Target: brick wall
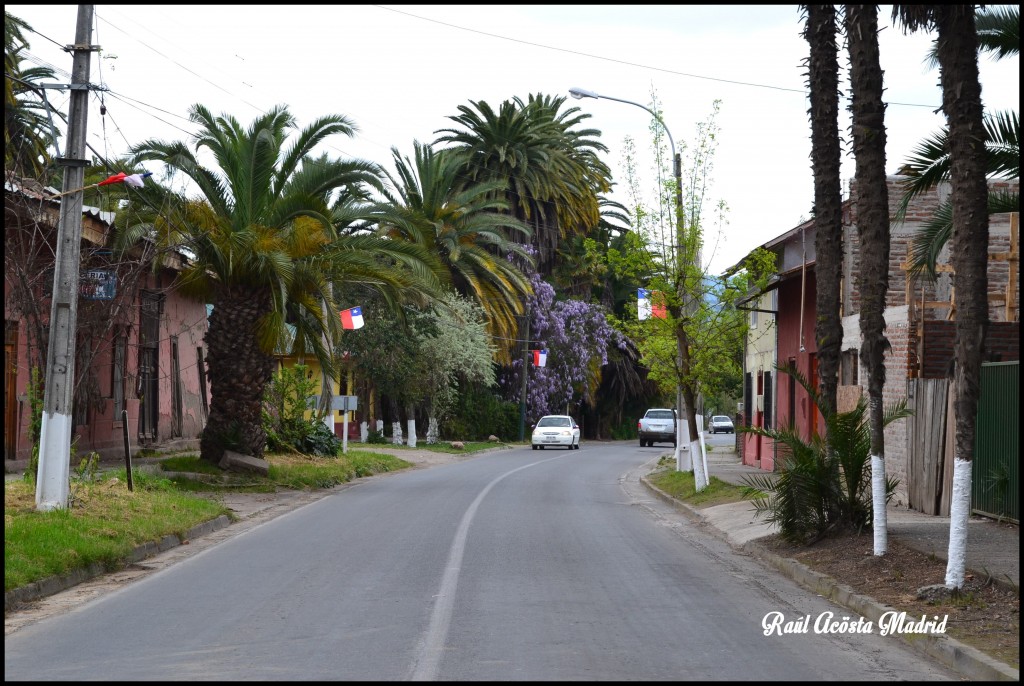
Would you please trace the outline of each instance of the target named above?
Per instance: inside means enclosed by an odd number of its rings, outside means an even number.
[[[945,378],[949,376],[954,355],[955,321],[924,321],[923,342],[923,356],[920,377],[925,378]],[[1019,322],[1009,322],[993,321],[989,323],[984,349],[984,361],[994,362],[1019,360]]]
[[[944,183],[927,192],[918,195],[908,208],[903,223],[892,222],[890,228],[889,288],[886,299],[887,307],[906,305],[906,275],[900,265],[906,262],[913,237],[949,194],[949,183]],[[844,208],[844,280],[843,314],[848,315],[859,312],[859,293],[857,280],[859,272],[859,241],[857,229],[856,184],[851,182],[851,198],[855,199]],[[1006,321],[1004,300],[1009,276],[1009,262],[990,260],[988,272],[988,290],[990,297],[990,320],[995,321]],[[919,279],[913,284],[912,295],[913,301],[949,301],[953,281],[952,274],[944,273],[937,280]],[[1010,250],[1009,214],[1001,214],[990,217],[989,255],[1005,253]],[[890,218],[894,219],[902,192],[901,185],[903,177],[891,176],[887,178]],[[990,181],[989,187],[992,192],[1019,189],[1018,180]],[[927,309],[925,319],[945,319],[948,313],[946,308]],[[949,264],[949,246],[948,242],[939,259],[939,264]],[[1014,284],[1015,302],[1020,303],[1019,277]]]

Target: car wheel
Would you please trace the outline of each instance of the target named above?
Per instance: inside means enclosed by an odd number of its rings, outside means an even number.
[[[540,445],[537,447],[541,450],[544,450],[545,446],[544,445]]]
[[[538,450],[538,446],[535,444],[534,444],[531,446],[533,450]]]
[[[580,448],[580,444],[578,443],[576,443],[575,448],[577,450],[581,449]]]
[[[641,438],[639,441],[639,446],[642,447],[640,448],[645,447],[645,440]]]

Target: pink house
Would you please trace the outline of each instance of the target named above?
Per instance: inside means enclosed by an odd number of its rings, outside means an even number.
[[[132,453],[141,448],[198,447],[198,436],[205,424],[209,400],[203,340],[207,327],[207,305],[181,297],[174,288],[174,280],[186,257],[181,255],[165,256],[155,273],[147,244],[139,246],[128,255],[116,255],[108,248],[114,214],[85,206],[83,216],[76,352],[74,416],[77,456],[95,451],[105,458],[123,455],[126,428]],[[54,249],[60,205],[53,189],[8,175],[5,181],[5,460],[25,460],[33,447],[31,406],[33,370],[37,372],[40,386],[45,379],[46,345],[54,269]]]
[[[947,245],[939,260],[939,276],[935,281],[910,277],[907,267],[913,237],[950,192],[947,183],[916,197],[902,222],[894,221],[901,193],[901,176],[888,177],[891,229],[889,280],[885,312],[885,335],[891,346],[885,355],[886,376],[883,403],[905,400],[915,416],[889,424],[885,433],[887,472],[900,481],[894,502],[930,513],[942,513],[942,468],[949,445],[921,447],[943,416],[929,416],[920,402],[929,381],[947,378],[952,357],[955,296]],[[805,392],[789,375],[775,372],[775,365],[792,364],[817,388],[815,225],[811,219],[759,246],[775,253],[777,273],[765,293],[751,294],[744,306],[757,321],[748,335],[741,423],[746,426],[795,426],[805,438],[823,430],[823,419]],[[988,294],[990,305],[990,322],[984,351],[987,362],[1019,360],[1019,245],[1016,214],[990,216]],[[866,391],[866,380],[859,372],[860,328],[860,300],[857,283],[860,262],[855,187],[843,205],[843,250],[840,303],[843,330],[837,403],[839,411],[849,410]],[[767,470],[777,469],[778,451],[769,439],[741,433],[736,441],[744,463]],[[991,180],[991,191],[1017,190],[1019,181]]]

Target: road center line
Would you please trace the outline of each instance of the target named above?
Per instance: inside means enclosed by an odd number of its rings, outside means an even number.
[[[451,545],[445,570],[434,605],[427,631],[421,642],[416,659],[413,664],[410,680],[417,681],[435,681],[450,625],[459,576],[469,528],[480,504],[489,491],[503,479],[517,472],[533,466],[565,457],[564,455],[537,461],[511,470],[491,481],[478,495],[467,509],[463,516]],[[565,451],[569,455],[574,455],[574,451]]]

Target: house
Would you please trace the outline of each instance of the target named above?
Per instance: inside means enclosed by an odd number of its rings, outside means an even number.
[[[929,513],[948,512],[949,471],[952,463],[951,405],[948,377],[953,353],[955,295],[948,258],[949,245],[940,257],[939,278],[934,281],[908,276],[908,261],[913,237],[949,193],[948,183],[916,197],[902,222],[894,221],[900,198],[902,177],[888,177],[891,235],[889,282],[884,315],[890,348],[885,355],[886,377],[882,400],[886,405],[904,398],[915,415],[888,425],[885,435],[887,473],[900,481],[893,501]],[[759,246],[776,253],[778,272],[765,291],[749,295],[744,307],[753,310],[744,366],[743,425],[769,426],[792,425],[806,438],[822,429],[822,418],[805,392],[787,374],[771,374],[776,364],[794,366],[817,387],[815,236],[812,219]],[[990,325],[985,345],[986,361],[1001,362],[1019,359],[1019,299],[1017,213],[990,217],[989,274]],[[837,404],[840,411],[852,408],[866,389],[866,380],[859,372],[860,328],[857,284],[859,253],[855,186],[843,206],[843,259],[840,307],[843,327]],[[777,465],[778,450],[767,441],[745,433],[739,442],[744,463],[771,470]],[[755,315],[759,325],[770,315],[775,330],[774,361],[762,326],[753,327]],[[1016,189],[1019,181],[992,180],[990,190]],[[774,292],[774,306],[767,297]]]
[[[174,282],[187,257],[177,254],[161,257],[160,269],[153,273],[150,245],[141,244],[126,255],[116,255],[108,248],[114,215],[89,206],[83,208],[73,416],[74,454],[81,456],[94,451],[107,458],[124,454],[126,437],[133,452],[141,448],[198,447],[198,437],[206,422],[209,403],[204,347],[207,320],[205,304],[184,298],[174,288]],[[33,388],[41,400],[47,357],[46,342],[53,286],[55,245],[61,205],[56,190],[7,173],[5,180],[5,460],[29,459],[34,444],[32,402]]]

